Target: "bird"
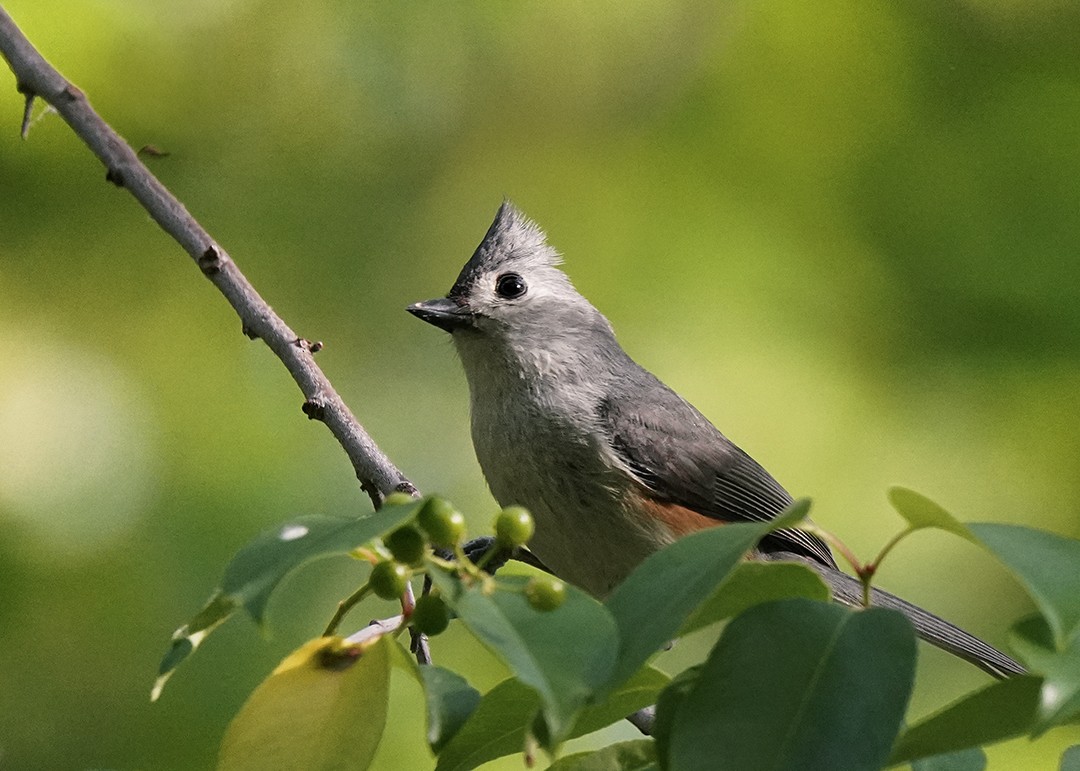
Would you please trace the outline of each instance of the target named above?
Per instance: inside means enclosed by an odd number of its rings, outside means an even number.
[[[618,342],[608,319],[575,289],[542,229],[506,199],[480,243],[445,297],[409,305],[408,312],[450,334],[468,381],[472,439],[477,459],[493,496],[501,506],[522,505],[532,513],[537,527],[528,548],[551,573],[602,600],[646,558],[681,536],[724,523],[770,521],[794,502],[792,496],[757,462],[724,435],[702,413],[629,356]],[[1022,665],[976,637],[914,604],[874,587],[870,603],[903,612],[921,638],[999,678],[1024,673]],[[758,559],[798,561],[815,569],[840,603],[858,607],[863,601],[862,582],[840,570],[827,544],[811,533],[795,528],[773,531],[759,542],[754,553]]]

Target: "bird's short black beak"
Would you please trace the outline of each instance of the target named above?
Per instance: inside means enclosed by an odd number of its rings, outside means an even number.
[[[473,322],[473,315],[467,308],[448,298],[440,298],[412,304],[406,310],[422,320],[448,332],[471,326]]]

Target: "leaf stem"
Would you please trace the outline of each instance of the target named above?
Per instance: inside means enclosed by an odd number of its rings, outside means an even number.
[[[350,596],[339,602],[338,606],[334,614],[323,633],[324,637],[333,635],[346,614],[368,594],[371,590],[370,583],[365,583],[354,592]]]
[[[845,543],[831,533],[811,523],[799,524],[798,528],[823,540],[837,551],[850,566],[861,584],[862,588],[862,607],[871,607],[871,583],[881,557],[891,549],[903,534],[889,542],[876,561],[862,563]]]
[[[906,537],[920,529],[910,525],[905,529],[897,534],[886,543],[877,556],[871,563],[875,569],[879,566],[886,556]]]
[[[860,573],[863,567],[862,564],[849,547],[835,535],[812,523],[803,522],[796,526],[796,528],[817,537],[824,541],[838,552],[856,573]]]

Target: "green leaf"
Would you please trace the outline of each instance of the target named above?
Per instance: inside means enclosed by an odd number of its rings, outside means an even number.
[[[1056,649],[1062,650],[1080,626],[1080,572],[1073,568],[1080,563],[1080,541],[1033,528],[995,523],[961,523],[936,503],[918,493],[902,487],[894,487],[888,492],[891,503],[913,528],[936,527],[952,532],[985,548],[1014,573],[1036,603],[1053,630]]]
[[[516,575],[498,580],[496,591],[491,592],[481,583],[465,586],[454,574],[434,569],[430,574],[443,596],[469,630],[507,664],[514,676],[536,690],[540,696],[552,748],[566,738],[578,714],[599,685],[606,680],[612,668],[617,641],[615,624],[604,607],[580,590],[568,586],[565,601],[553,611],[538,611],[530,605],[523,594],[528,578]]]
[[[652,740],[642,739],[613,744],[600,750],[578,753],[560,759],[550,766],[548,771],[657,771],[658,767],[655,758],[655,744]]]
[[[679,634],[681,636],[737,615],[752,606],[775,600],[796,597],[825,601],[830,600],[830,592],[818,573],[808,566],[792,562],[745,562],[738,565],[735,569],[713,594],[696,610],[683,626]]]
[[[650,556],[615,590],[605,603],[618,625],[619,643],[618,658],[607,687],[614,688],[642,666],[651,655],[672,639],[697,607],[713,593],[739,563],[745,553],[771,530],[793,525],[805,518],[810,506],[809,500],[804,499],[794,503],[777,518],[769,522],[729,524],[711,528],[686,536]]]
[[[661,693],[656,704],[656,714],[652,732],[653,738],[656,744],[656,754],[660,768],[665,769],[670,768],[670,738],[678,709],[684,699],[695,687],[704,665],[697,665],[680,672]]]
[[[889,489],[888,497],[895,510],[908,522],[912,529],[920,529],[933,527],[945,530],[969,541],[975,540],[968,528],[938,504],[921,494],[907,488],[896,486]]]
[[[890,765],[991,744],[1028,733],[1035,723],[1042,679],[1028,674],[1000,681],[956,701],[905,730],[897,741],[889,760]]]
[[[984,771],[987,764],[987,758],[981,748],[975,747],[943,755],[934,756],[917,760],[912,763],[912,771]]]
[[[423,501],[417,500],[407,504],[385,504],[377,511],[365,517],[341,517],[311,516],[299,517],[262,533],[240,550],[226,567],[221,587],[222,592],[240,602],[257,623],[263,624],[266,605],[273,590],[285,576],[303,564],[319,557],[346,553],[397,527],[414,516]]]
[[[151,692],[151,701],[156,701],[160,696],[165,685],[175,669],[198,648],[212,630],[229,618],[236,609],[238,603],[223,595],[219,589],[211,598],[204,607],[191,621],[174,632],[170,647],[159,666],[159,671]]]
[[[1080,745],[1075,745],[1068,748],[1063,754],[1060,762],[1059,771],[1080,771]]]
[[[284,660],[269,678],[262,683],[248,699],[230,725],[223,740],[219,761],[219,771],[290,771],[294,769],[366,769],[370,764],[383,733],[389,697],[390,647],[394,642],[384,636],[365,647],[342,645],[340,638],[322,638],[308,642]]]
[[[426,698],[428,727],[427,740],[433,752],[437,754],[458,731],[477,707],[481,698],[480,693],[467,683],[465,679],[453,672],[435,665],[428,665],[420,668]]]
[[[695,685],[679,704],[670,738],[670,768],[835,770],[879,769],[887,757],[900,726],[913,683],[916,651],[914,631],[902,613],[879,608],[853,610],[830,604],[796,598],[755,606],[730,622],[704,665]]]
[[[496,758],[523,751],[525,739],[525,727],[529,725],[540,708],[540,701],[537,691],[512,678],[500,683],[482,697],[479,704],[462,727],[439,753],[436,771],[467,771]]]
[[[665,674],[651,667],[644,667],[603,700],[587,706],[579,716],[570,735],[571,738],[588,734],[620,721],[636,711],[655,703],[660,693],[670,683],[670,678]]]
[[[423,501],[416,501],[406,504],[386,504],[373,514],[359,518],[312,516],[298,517],[263,532],[241,549],[227,565],[221,586],[192,620],[174,632],[170,646],[161,663],[151,696],[153,701],[159,697],[165,684],[177,666],[194,652],[211,631],[230,617],[238,607],[244,607],[258,624],[263,625],[266,605],[272,592],[284,577],[303,564],[316,558],[336,554],[343,554],[393,529],[414,515]]]
[[[512,678],[499,684],[481,698],[480,703],[463,726],[439,753],[437,771],[465,771],[497,758],[520,752],[524,749],[526,730],[540,707],[539,697],[533,689]],[[605,701],[590,705],[582,712],[568,738],[575,738],[605,727],[650,704],[668,681],[667,676],[652,668],[645,668],[636,674]]]
[[[1013,572],[1028,592],[1053,630],[1056,648],[1062,651],[1080,624],[1080,551],[1080,541],[1051,533],[1021,526],[990,523],[970,524],[971,530],[979,541]]]
[[[1034,615],[1022,620],[1013,626],[1010,640],[1013,648],[1032,672],[1043,676],[1036,723],[1033,731],[1036,736],[1055,726],[1066,722],[1080,713],[1080,635],[1074,635],[1065,649],[1059,652],[1054,649],[1053,635],[1044,617],[1040,615]]]

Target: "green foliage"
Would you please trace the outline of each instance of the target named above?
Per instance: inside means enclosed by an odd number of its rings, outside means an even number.
[[[962,524],[940,506],[915,492],[901,488],[893,488],[888,495],[895,508],[908,520],[912,530],[927,527],[940,528],[965,538],[987,550],[1012,572],[1038,607],[1040,615],[1019,621],[1012,629],[1013,648],[1030,670],[1043,676],[1036,714],[1030,715],[1019,705],[1005,712],[1005,717],[1016,720],[1006,731],[1014,735],[1022,733],[1041,734],[1051,727],[1068,721],[1080,713],[1080,573],[1075,566],[1080,565],[1080,541],[1021,526],[990,523]],[[975,706],[985,702],[976,699]]]
[[[749,550],[771,530],[792,525],[802,520],[809,509],[809,500],[793,503],[788,511],[772,522],[731,524],[694,533],[651,555],[613,592],[605,604],[618,625],[619,655],[609,685],[617,685],[634,672],[662,646],[672,639],[701,603],[717,589]]]
[[[1,3],[39,48],[136,147],[149,141],[172,155],[148,161],[298,332],[327,342],[319,358],[356,413],[397,462],[485,525],[493,508],[469,447],[466,386],[450,346],[404,315],[402,305],[444,293],[504,194],[546,226],[574,281],[612,320],[624,344],[787,483],[830,502],[827,521],[838,534],[869,538],[875,479],[913,480],[969,519],[1018,521],[1080,537],[1080,398],[1080,206],[1078,3],[1072,0],[877,3],[845,0],[822,7],[800,2],[436,3],[6,0]],[[18,138],[24,98],[0,64],[0,521],[0,704],[4,765],[14,768],[210,768],[212,742],[256,683],[327,615],[347,566],[316,564],[273,595],[273,640],[262,644],[239,619],[216,631],[150,718],[137,698],[169,633],[208,597],[232,552],[265,526],[302,513],[362,511],[363,495],[333,440],[299,414],[299,395],[261,344],[247,341],[225,305],[51,113]],[[996,614],[1025,615],[1022,592],[961,544],[924,534],[928,552],[900,554],[905,590],[990,631]],[[1049,752],[1080,740],[1056,730],[1032,746],[1024,739],[991,753],[991,768],[1054,768]],[[473,641],[464,633],[436,641],[441,663],[468,658]],[[957,677],[925,679],[922,703],[951,702]],[[676,647],[679,659],[708,646],[704,633]],[[387,736],[416,739],[391,721]]]
[[[278,750],[295,722],[282,763],[319,767],[367,768],[384,730],[390,663],[401,662],[426,693],[427,739],[440,771],[464,771],[507,754],[545,752],[556,759],[564,741],[597,730],[651,704],[657,704],[652,737],[557,759],[554,769],[875,769],[912,761],[918,771],[979,771],[986,764],[982,746],[1025,734],[1033,737],[1076,719],[1080,709],[1080,664],[1073,568],[1080,543],[1024,528],[959,523],[932,501],[896,487],[889,498],[910,524],[879,554],[878,563],[908,533],[930,526],[965,536],[999,558],[1029,590],[1041,612],[1014,625],[1014,646],[1032,673],[993,683],[902,729],[916,670],[915,636],[906,617],[882,608],[849,609],[829,602],[828,590],[814,571],[798,563],[744,562],[744,555],[773,528],[798,526],[810,504],[801,500],[772,522],[726,525],[690,535],[647,558],[603,605],[574,587],[564,586],[561,602],[538,607],[531,587],[556,583],[548,576],[490,576],[457,546],[453,562],[433,556],[428,542],[408,546],[424,558],[414,569],[429,576],[436,593],[421,598],[414,611],[355,645],[326,635],[298,649],[258,688],[231,726],[222,747],[223,768],[253,768],[261,746]],[[457,510],[439,498],[388,505],[371,517],[345,522],[320,519],[294,523],[261,535],[232,560],[216,599],[183,629],[192,646],[240,603],[261,623],[269,592],[291,570],[321,553],[352,552],[377,563],[369,580],[339,606],[330,628],[369,591],[388,598],[401,596],[407,568],[387,558],[380,538],[422,530],[431,541],[445,537],[440,522]],[[416,667],[393,638],[409,625],[441,632],[451,614],[509,668],[512,676],[483,695],[447,665]],[[670,680],[646,662],[671,639],[729,619],[707,658]],[[165,661],[169,671],[190,651],[174,644]],[[350,721],[364,726],[361,736],[341,728]],[[438,625],[427,618],[437,604]],[[454,527],[455,544],[466,535]]]
[[[1076,634],[1080,625],[1080,571],[1074,568],[1080,564],[1080,541],[1026,527],[991,523],[969,525],[978,541],[1012,571],[1028,592],[1053,632],[1054,647],[1064,648]]]
[[[1066,750],[1062,757],[1059,771],[1080,771],[1080,745],[1074,745]]]
[[[618,743],[596,751],[575,754],[560,759],[549,767],[549,771],[657,771],[659,767],[657,762],[654,742],[646,740],[637,740]]]
[[[660,767],[667,770],[670,766],[671,742],[675,719],[684,700],[696,685],[704,665],[700,664],[688,668],[679,673],[659,695],[656,705],[655,719],[652,734],[657,746]]]
[[[907,520],[912,530],[927,528],[936,528],[944,530],[969,540],[974,540],[969,529],[937,503],[914,491],[903,487],[895,486],[888,490],[888,498],[897,512]]]
[[[480,693],[469,685],[464,678],[453,672],[433,664],[420,668],[427,703],[427,740],[432,751],[437,754],[453,737],[475,711],[481,699]]]
[[[173,634],[172,643],[159,668],[159,675],[152,692],[152,699],[158,699],[166,682],[178,665],[193,653],[210,632],[230,617],[237,608],[243,607],[258,624],[263,624],[267,604],[273,591],[287,575],[302,565],[316,558],[345,553],[413,517],[421,503],[407,497],[395,503],[386,502],[376,513],[360,518],[346,518],[319,516],[300,517],[263,532],[237,553],[226,567],[221,586],[195,617]]]
[[[988,761],[985,754],[980,748],[975,747],[951,753],[924,758],[914,761],[911,765],[912,771],[984,771]]]
[[[521,751],[525,745],[529,726],[540,707],[540,702],[535,692],[516,679],[504,681],[485,694],[461,731],[438,756],[438,771],[464,771],[500,757]],[[586,707],[578,717],[569,738],[585,735],[622,720],[626,716],[653,703],[670,680],[665,674],[646,666],[609,696]]]
[[[1024,675],[997,682],[961,699],[905,730],[897,742],[890,760],[893,764],[992,743],[1027,733],[1033,730],[1041,681],[1038,676]]]
[[[542,713],[548,731],[543,742],[552,749],[568,736],[576,718],[589,699],[607,679],[612,669],[618,639],[614,623],[604,607],[580,590],[568,586],[565,601],[557,608],[546,611],[536,610],[524,597],[524,588],[530,579],[519,576],[508,577],[504,584],[510,591],[493,591],[484,583],[468,585],[453,574],[434,569],[430,575],[448,603],[469,630],[503,660],[519,680],[537,690],[543,706]]]
[[[1058,649],[1046,620],[1043,616],[1032,616],[1018,622],[1012,627],[1011,643],[1020,658],[1033,670],[1042,674],[1043,680],[1033,733],[1037,735],[1051,727],[1072,719],[1080,712],[1080,635],[1074,634],[1062,649]]]
[[[309,642],[285,659],[274,672],[249,698],[229,727],[222,744],[219,771],[238,771],[312,769],[317,771],[348,768],[366,768],[371,762],[382,736],[387,716],[392,640],[384,638],[365,646],[348,646],[333,638],[322,638]]]
[[[897,612],[874,608],[858,611],[796,597],[755,606],[731,621],[691,686],[676,706],[669,738],[668,767],[678,769],[707,768],[726,769],[767,768],[780,769],[878,769],[884,763],[900,724],[912,687],[915,663],[915,636],[908,621]]]
[[[753,606],[770,601],[793,597],[802,597],[813,600],[828,601],[830,597],[829,589],[814,570],[803,564],[783,562],[742,562],[735,568],[712,595],[701,604],[680,630],[680,635],[684,635],[735,616]]]
[[[526,733],[541,706],[537,692],[516,679],[508,679],[497,685],[482,697],[475,710],[453,738],[438,755],[437,771],[466,771],[496,758],[523,751],[526,741]]]

